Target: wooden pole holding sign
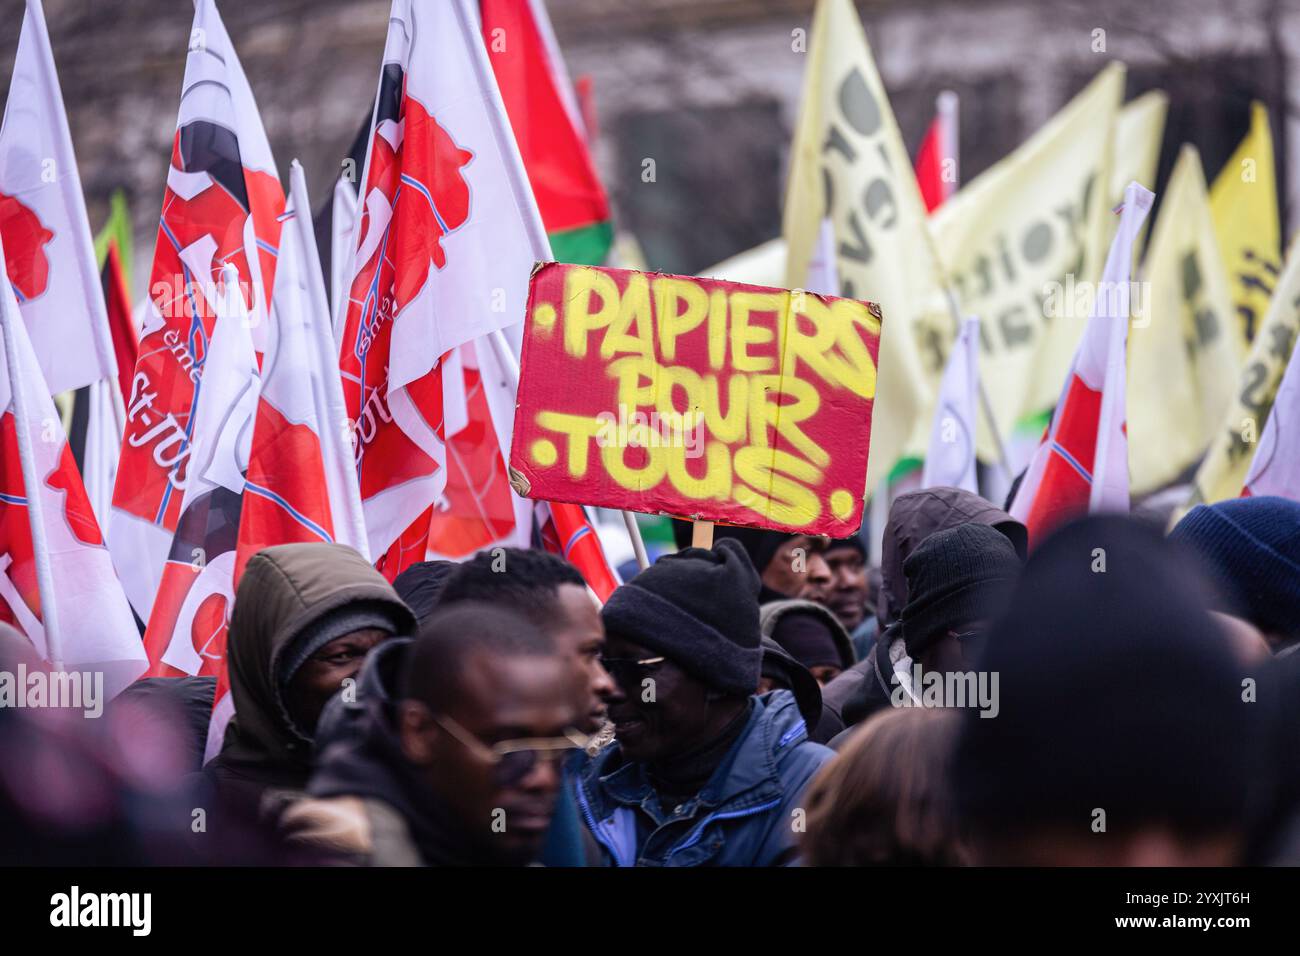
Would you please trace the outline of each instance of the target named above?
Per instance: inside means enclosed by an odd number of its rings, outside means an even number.
[[[692,526],[692,547],[711,549],[713,545],[714,531],[714,521],[695,520]]]

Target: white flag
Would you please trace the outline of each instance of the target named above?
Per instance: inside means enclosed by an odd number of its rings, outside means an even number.
[[[0,233],[6,249],[8,274],[35,353],[48,384],[55,393],[82,387],[102,378],[115,378],[117,373],[100,280],[67,121],[40,0],[28,0],[0,135]]]
[[[1300,501],[1300,348],[1293,348],[1287,366],[1262,432],[1241,493],[1250,496],[1280,496]]]
[[[977,415],[978,360],[980,323],[978,317],[967,317],[949,354],[941,382],[936,409],[922,475],[922,487],[951,486],[977,493],[975,434]]]
[[[347,176],[340,176],[335,185],[332,196],[330,247],[330,302],[334,317],[332,325],[336,340],[343,320],[346,315],[346,299],[352,268],[352,251],[348,244],[355,230],[358,211],[358,200],[357,193]]]

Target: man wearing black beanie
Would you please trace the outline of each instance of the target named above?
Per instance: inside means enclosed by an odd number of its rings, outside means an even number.
[[[823,691],[824,706],[850,728],[886,707],[904,705],[924,698],[918,681],[927,671],[934,675],[971,671],[973,651],[982,640],[985,626],[1002,608],[1022,564],[1016,548],[1003,532],[984,523],[968,522],[929,534],[902,562],[909,597],[898,620],[881,634],[868,659],[831,681]]]
[[[1120,516],[1093,516],[1064,527],[1046,540],[1030,558],[1005,613],[991,625],[979,669],[999,675],[1000,698],[997,718],[987,719],[974,710],[963,710],[950,787],[979,864],[1221,865],[1239,862],[1250,819],[1269,783],[1267,694],[1255,695],[1256,677],[1237,661],[1228,638],[1204,607],[1205,584],[1191,558],[1155,531]]]
[[[792,693],[779,691],[760,699],[754,695],[760,676],[759,576],[741,544],[724,538],[711,550],[691,548],[666,556],[613,593],[601,612],[607,635],[606,664],[618,688],[609,701],[609,716],[615,725],[615,743],[593,758],[580,774],[577,797],[585,819],[611,865],[750,866],[788,863],[794,848],[793,812],[805,786],[832,752],[807,740],[807,729]]]

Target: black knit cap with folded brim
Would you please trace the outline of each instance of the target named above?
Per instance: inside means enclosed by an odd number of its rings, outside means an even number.
[[[1003,614],[991,624],[978,671],[998,675],[996,716],[984,716],[973,706],[962,710],[950,785],[961,820],[985,833],[1025,833],[1033,825],[1065,827],[1089,840],[1107,839],[1091,830],[1098,808],[1105,811],[1107,832],[1125,832],[1149,824],[1168,824],[1183,832],[1238,830],[1272,775],[1267,757],[1269,694],[1245,695],[1243,681],[1253,670],[1238,663],[1227,637],[1205,609],[1206,584],[1191,557],[1154,530],[1122,516],[1091,516],[1056,530],[1031,556]],[[1266,680],[1268,664],[1260,663],[1255,677]]]
[[[600,612],[607,633],[631,641],[666,657],[708,686],[730,694],[747,695],[756,691],[761,667],[759,612],[759,577],[744,548],[735,540],[723,538],[711,550],[690,548],[664,556],[629,582],[615,590]]]
[[[987,620],[1000,611],[1021,568],[1021,561],[1013,545],[1001,531],[989,525],[967,523],[929,535],[904,562],[903,569],[907,579],[909,600],[900,617],[903,638],[909,655],[915,659],[949,631]]]

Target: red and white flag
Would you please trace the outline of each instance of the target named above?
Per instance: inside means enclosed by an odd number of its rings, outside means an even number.
[[[1126,189],[1119,222],[1094,299],[1091,315],[1047,432],[1036,451],[1011,508],[1011,514],[1027,526],[1031,547],[1063,521],[1086,512],[1130,510],[1126,424],[1126,351],[1133,252],[1137,235],[1151,208],[1155,194],[1133,181]]]
[[[956,92],[946,91],[939,95],[936,102],[937,111],[921,143],[915,164],[915,173],[927,212],[933,212],[958,190],[959,178],[958,158],[959,152],[958,99]]]
[[[537,502],[537,513],[541,542],[544,549],[563,558],[576,567],[583,576],[591,590],[603,604],[622,582],[608,563],[597,533],[581,505],[552,502]]]
[[[1262,432],[1243,487],[1242,496],[1278,496],[1300,501],[1300,348],[1293,348],[1288,363]]]
[[[138,359],[132,379],[109,533],[114,559],[135,611],[149,620],[190,480],[192,445],[214,325],[223,267],[236,269],[243,310],[249,314],[255,348],[266,335],[267,305],[274,275],[284,196],[253,96],[213,0],[196,0],[176,133],[164,196]]]
[[[19,318],[19,306],[11,282],[0,274],[0,319],[4,354],[0,372],[0,618],[19,628],[32,642],[40,656],[64,671],[102,671],[106,698],[111,699],[144,671],[148,662],[129,606],[117,577],[24,323]]]
[[[465,406],[463,384],[455,381],[444,391],[443,366],[459,360],[458,347],[518,320],[524,314],[529,274],[535,260],[549,258],[549,248],[486,55],[470,0],[423,3],[394,0],[365,166],[349,296],[340,342],[340,365],[349,415],[357,424],[359,483],[372,555],[381,555],[437,501],[447,484],[447,438]]]
[[[294,160],[290,180],[291,193],[282,234],[276,292],[272,300],[272,321],[244,489],[235,579],[237,583],[246,561],[263,548],[286,543],[326,541],[346,544],[367,557],[368,548],[356,476],[352,436],[339,375],[327,301],[302,167]]]
[[[57,393],[117,375],[103,296],[73,148],[40,0],[27,0],[0,138],[0,232],[7,254],[7,272],[34,350],[48,385]]]
[[[289,202],[285,213],[270,329],[245,479],[231,587],[234,594],[249,558],[266,547],[297,542],[339,542],[367,556],[367,543],[355,471],[351,429],[346,416],[327,301],[302,166],[295,160],[291,166]],[[220,748],[233,708],[225,659],[225,631],[212,644],[210,653],[220,660],[206,756],[213,756]]]
[[[447,440],[447,482],[432,511],[427,540],[427,557],[461,560],[482,549],[497,546],[528,547],[530,543],[533,503],[516,496],[509,483],[494,403],[499,399],[513,411],[516,386],[501,372],[489,338],[460,346],[461,370],[467,417],[465,426]]]
[[[210,339],[202,385],[203,396],[194,422],[183,502],[145,634],[152,675],[218,674],[222,666],[226,626],[233,601],[236,551],[260,385],[257,359],[251,335],[252,319],[245,309],[239,278],[233,265],[227,265],[218,292],[218,316]]]

